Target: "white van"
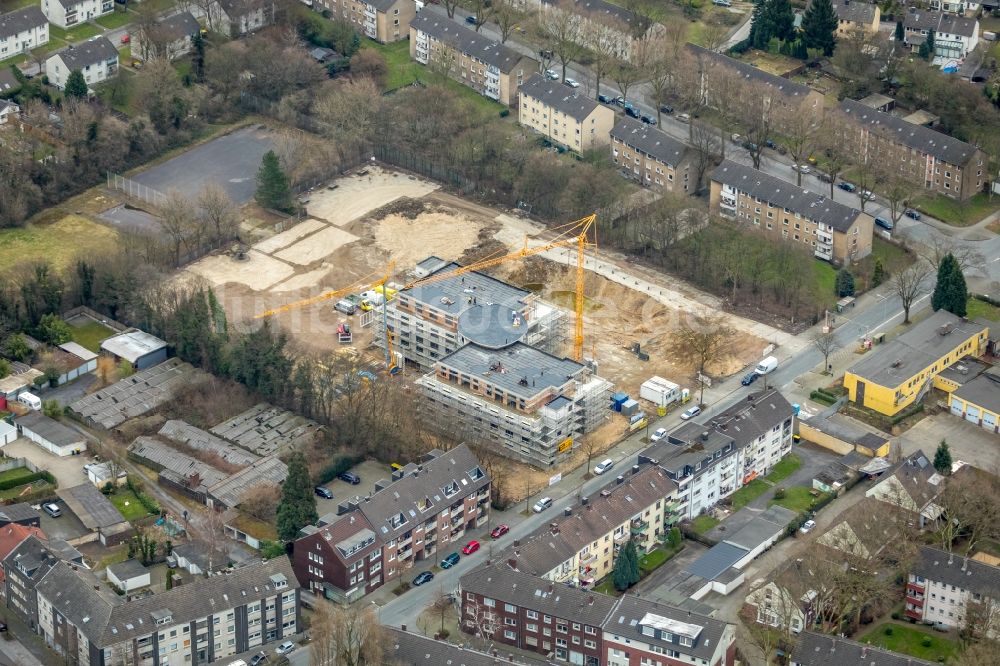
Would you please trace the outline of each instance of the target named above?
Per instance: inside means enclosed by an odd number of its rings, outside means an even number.
[[[34,411],[40,411],[42,407],[42,402],[39,397],[31,393],[23,392],[18,395],[17,401]]]
[[[765,375],[773,371],[778,366],[778,360],[773,356],[769,356],[762,360],[755,369],[755,372],[759,375]]]

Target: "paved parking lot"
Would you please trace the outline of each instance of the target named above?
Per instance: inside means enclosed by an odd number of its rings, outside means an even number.
[[[360,484],[355,485],[336,479],[324,484],[328,488],[334,493],[334,500],[325,499],[317,496],[317,512],[321,516],[327,513],[336,513],[338,505],[356,496],[364,497],[374,492],[375,481],[391,478],[391,469],[386,465],[373,461],[364,461],[350,470],[362,479]]]
[[[58,482],[60,488],[67,488],[75,486],[88,480],[83,471],[83,466],[91,460],[91,456],[87,455],[59,457],[44,450],[25,438],[20,438],[5,446],[3,450],[4,455],[17,458],[25,458],[36,466],[53,474]]]
[[[41,513],[40,525],[42,529],[49,538],[62,539],[68,541],[72,540],[89,533],[89,531],[73,513],[67,509],[61,501],[56,502],[62,510],[62,515],[57,518],[53,518],[43,511]]]
[[[903,454],[908,455],[919,449],[932,458],[940,442],[945,439],[948,443],[953,461],[961,460],[987,470],[993,470],[1000,450],[1000,435],[989,432],[960,418],[947,413],[939,413],[924,418],[899,438]]]

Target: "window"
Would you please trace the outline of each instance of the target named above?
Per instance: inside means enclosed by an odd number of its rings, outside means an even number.
[[[516,638],[516,632],[512,630],[505,630],[504,633],[504,637],[509,640],[515,640]]]
[[[492,608],[496,606],[495,600],[494,600],[490,598],[484,598],[483,601],[484,606]]]
[[[504,606],[504,610],[509,613],[516,613],[517,611],[517,607],[511,604],[505,604]]]
[[[538,619],[538,613],[535,611],[531,610],[527,610],[525,614],[528,619]]]

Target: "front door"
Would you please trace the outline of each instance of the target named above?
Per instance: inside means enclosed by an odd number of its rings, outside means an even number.
[[[855,402],[860,405],[864,406],[865,387],[865,383],[862,381],[858,381],[856,388],[856,397]]]

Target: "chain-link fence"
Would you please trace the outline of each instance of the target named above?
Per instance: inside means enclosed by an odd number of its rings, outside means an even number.
[[[107,188],[120,191],[132,198],[140,200],[153,205],[163,205],[166,201],[166,196],[159,191],[120,175],[109,171],[107,174]]]

